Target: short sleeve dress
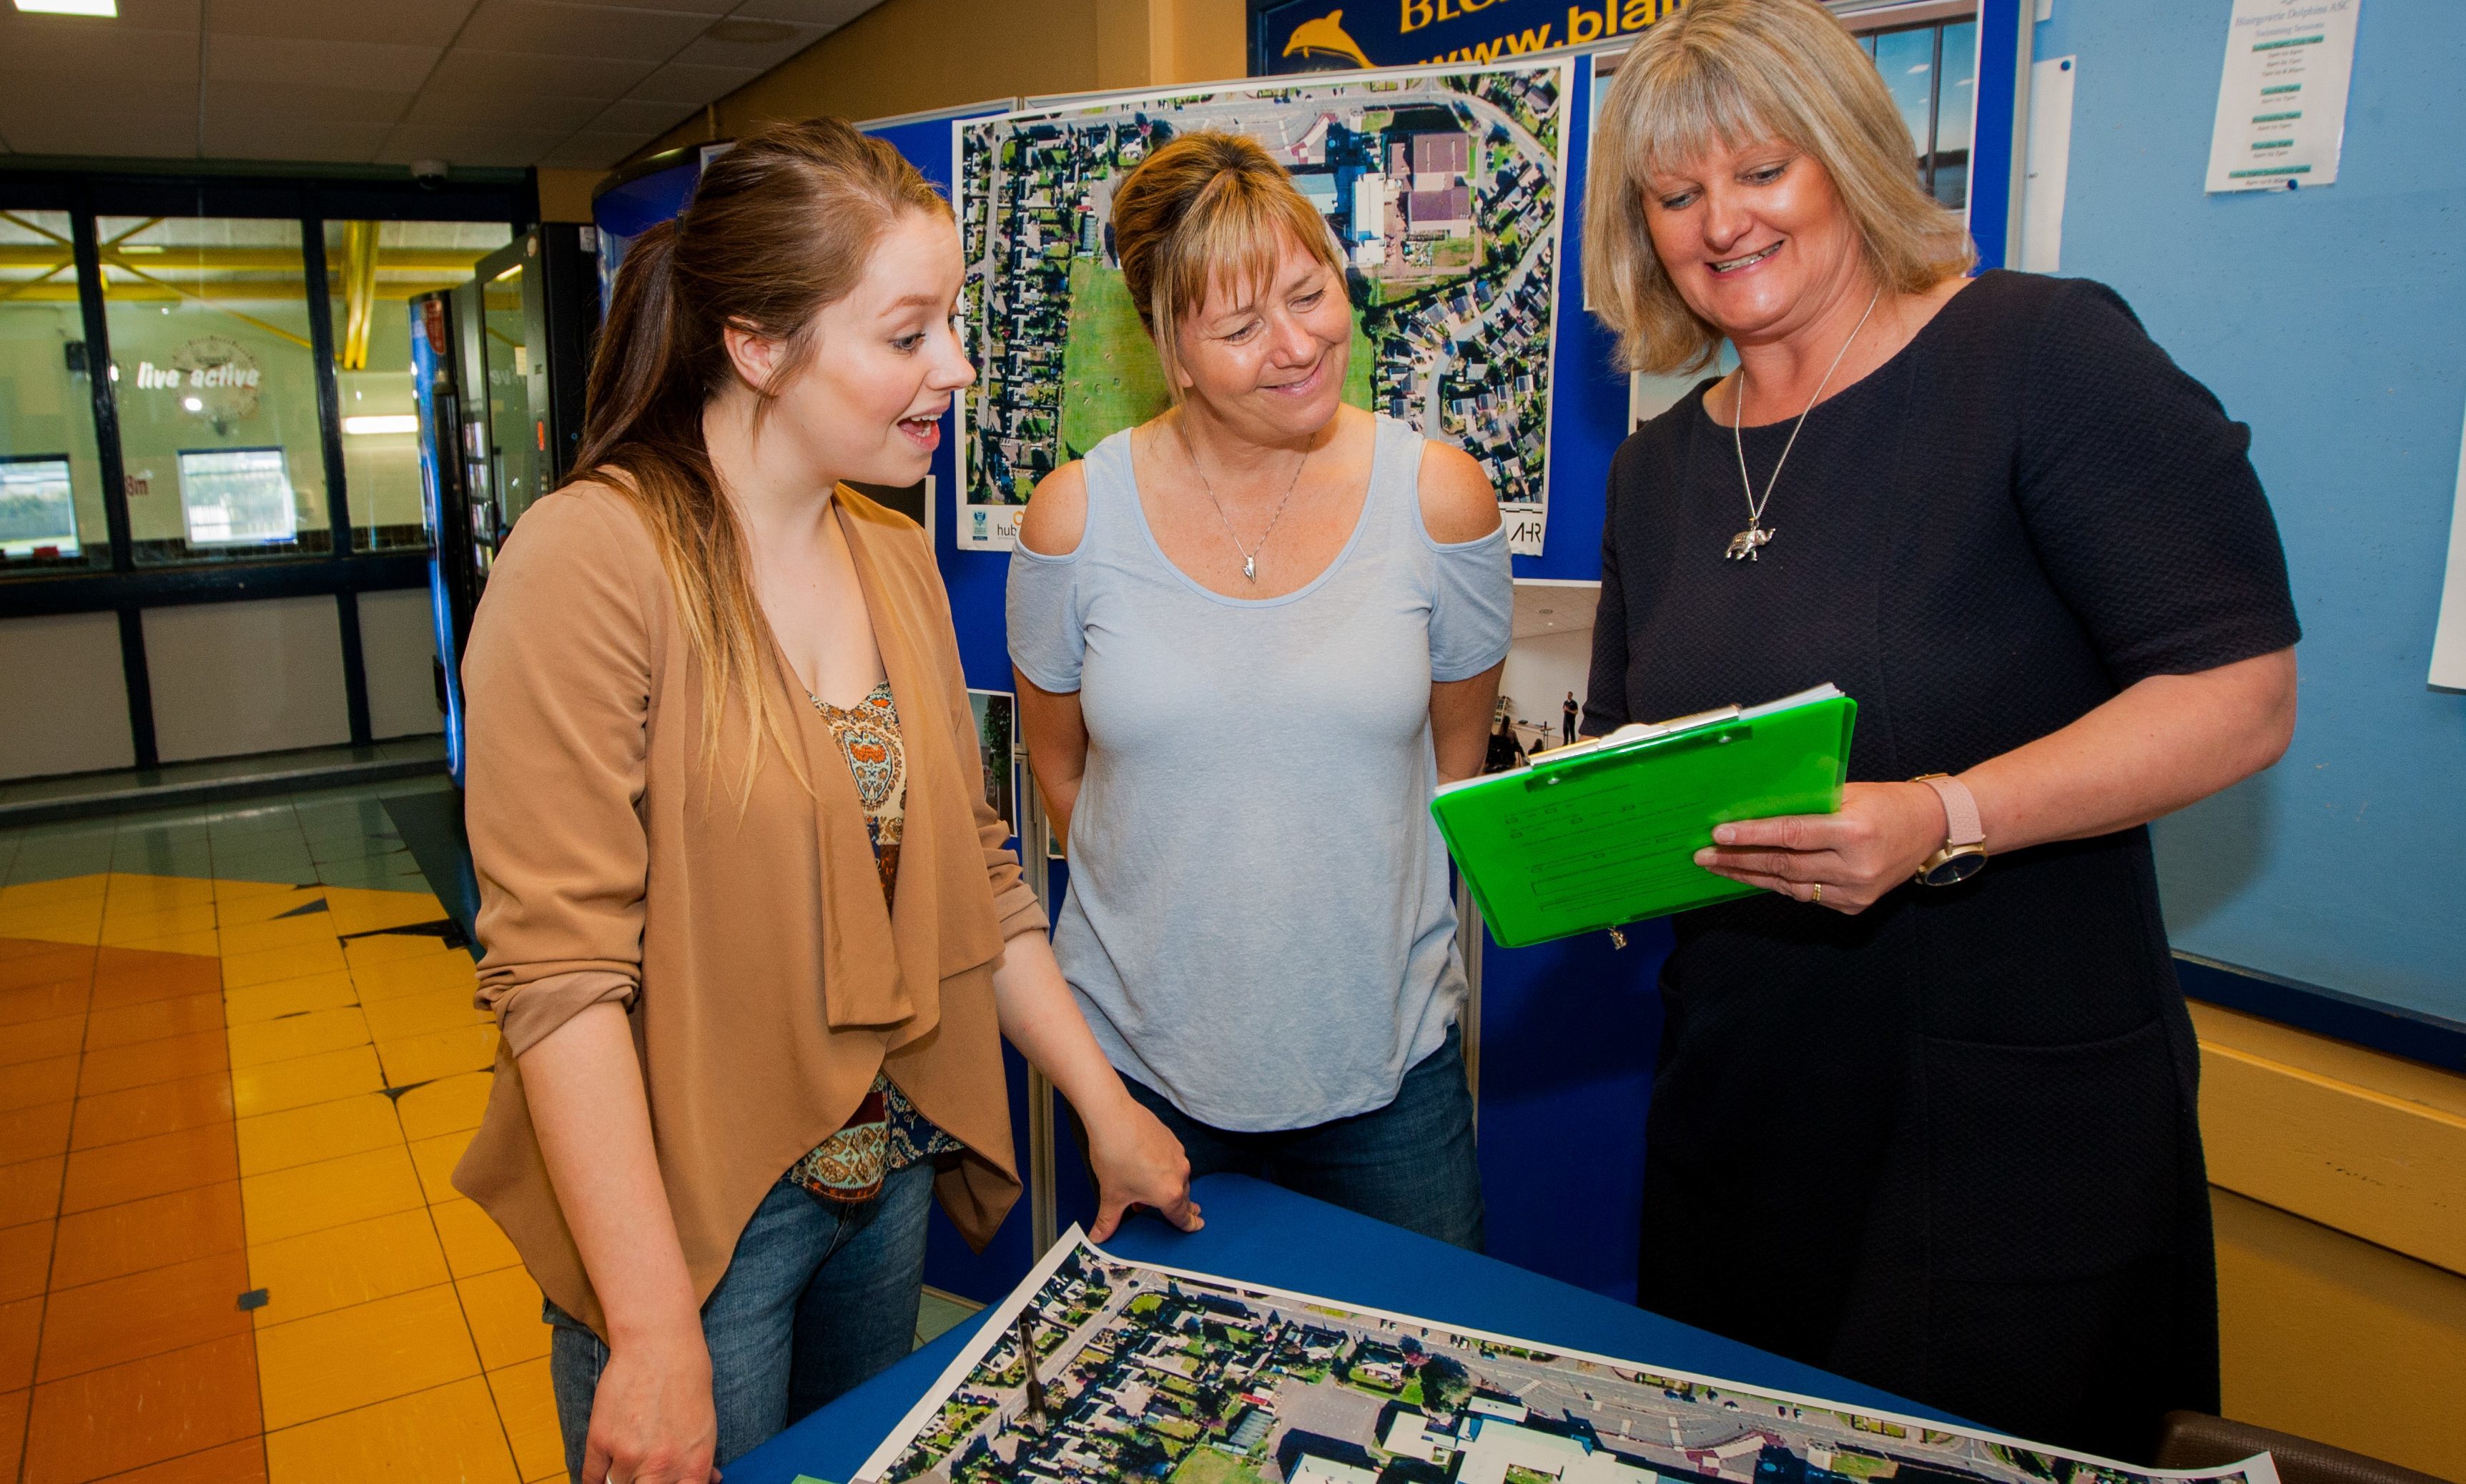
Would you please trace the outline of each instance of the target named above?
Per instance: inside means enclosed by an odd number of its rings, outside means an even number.
[[[2166,1408],[2217,1409],[2215,1287],[2191,1028],[2172,969],[2145,829],[2002,854],[1966,884],[1902,887],[1856,918],[1769,895],[1682,915],[1664,977],[1665,1034],[1649,1117],[1640,1298],[1645,1306],[2027,1436],[2128,1457],[2145,1452]],[[1990,271],[1957,294],[1901,352],[1809,416],[1762,521],[1778,534],[1753,563],[1724,559],[1748,515],[1730,428],[1707,415],[1701,388],[1629,437],[1613,463],[1585,731],[1767,699],[1829,680],[1857,699],[1853,781],[1957,772],[2061,728],[2144,676],[2196,672],[2287,648],[2299,637],[2281,549],[2241,425],[2150,341],[2120,298],[2096,283]],[[1745,460],[1760,490],[1791,431],[1788,423],[1744,430]]]

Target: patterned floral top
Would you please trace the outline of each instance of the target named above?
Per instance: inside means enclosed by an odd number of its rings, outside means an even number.
[[[958,1153],[964,1146],[919,1114],[886,1074],[881,1073],[846,1126],[794,1165],[784,1178],[821,1200],[859,1204],[877,1196],[886,1174],[944,1153]],[[830,728],[854,778],[887,907],[894,904],[908,784],[904,743],[891,686],[886,679],[853,708],[839,708],[808,696]]]

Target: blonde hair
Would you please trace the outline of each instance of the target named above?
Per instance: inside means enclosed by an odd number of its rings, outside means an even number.
[[[1293,185],[1286,169],[1253,140],[1225,132],[1202,131],[1180,136],[1155,150],[1125,178],[1115,193],[1111,213],[1114,246],[1129,292],[1162,361],[1174,397],[1179,401],[1178,331],[1181,321],[1200,308],[1215,284],[1264,292],[1274,277],[1288,235],[1342,279],[1346,264],[1325,220]]]
[[[739,786],[748,804],[766,739],[782,752],[799,782],[810,787],[790,719],[780,717],[765,676],[775,663],[752,584],[744,530],[720,484],[703,439],[703,410],[736,376],[722,333],[730,324],[787,343],[788,350],[760,392],[757,420],[816,352],[815,316],[856,288],[884,232],[909,211],[951,218],[950,206],[894,147],[831,117],[762,126],[706,165],[685,211],[635,238],[621,262],[590,367],[582,438],[572,479],[599,481],[620,491],[639,509],[657,545],[703,685],[702,754],[716,768],[723,717],[731,698],[743,701],[752,727]]]
[[[1582,234],[1585,274],[1598,313],[1617,335],[1624,367],[1654,374],[1698,370],[1713,363],[1726,336],[1687,304],[1658,259],[1644,204],[1656,173],[1689,167],[1716,146],[1736,148],[1774,138],[1792,145],[1824,169],[1852,224],[1867,266],[1880,283],[1899,293],[1917,293],[1970,269],[1976,259],[1962,215],[1935,201],[1918,183],[1916,146],[1875,66],[1838,20],[1812,0],[1697,0],[1653,27],[1625,53],[1609,83],[1592,144]]]

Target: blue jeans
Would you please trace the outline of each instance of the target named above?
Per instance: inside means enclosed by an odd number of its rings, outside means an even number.
[[[929,1161],[888,1174],[878,1197],[863,1204],[830,1205],[785,1182],[773,1186],[741,1233],[727,1273],[703,1306],[702,1319],[711,1361],[718,1440],[714,1463],[723,1466],[911,1352],[918,1317],[933,1168]],[[553,1327],[550,1371],[570,1475],[580,1481],[593,1404],[610,1349],[590,1328],[549,1301],[543,1316]]]
[[[1451,1025],[1442,1047],[1407,1071],[1396,1098],[1383,1108],[1304,1128],[1259,1132],[1226,1131],[1189,1118],[1161,1095],[1126,1076],[1124,1085],[1181,1141],[1195,1178],[1221,1172],[1242,1173],[1476,1252],[1484,1246],[1484,1207],[1473,1131],[1472,1109],[1458,1028]]]

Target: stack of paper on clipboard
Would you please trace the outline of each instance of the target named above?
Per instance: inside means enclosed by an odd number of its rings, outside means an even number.
[[[1730,707],[1663,722],[1624,726],[1606,736],[1542,755],[1522,768],[1442,786],[1432,803],[1432,813],[1497,942],[1511,948],[1615,926],[1751,894],[1757,889],[1711,874],[1693,863],[1715,825],[1735,820],[1838,810],[1849,756],[1856,702],[1829,683],[1756,707]]]

